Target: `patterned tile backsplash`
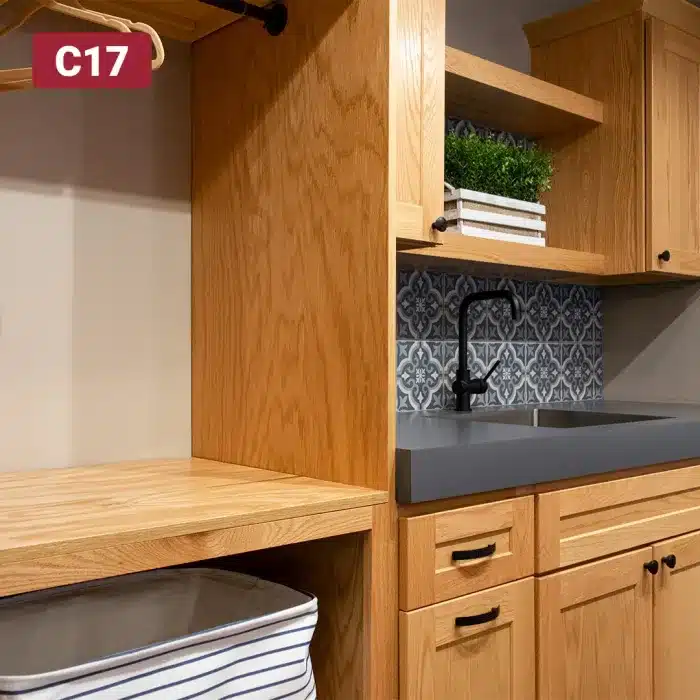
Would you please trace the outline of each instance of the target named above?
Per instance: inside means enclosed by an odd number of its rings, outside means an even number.
[[[602,314],[599,289],[590,287],[519,281],[508,279],[483,279],[454,274],[409,268],[398,271],[397,303],[397,409],[407,411],[448,408],[455,405],[451,387],[457,369],[459,305],[465,294],[481,290],[508,288],[518,297],[523,312],[519,321],[512,321],[508,304],[498,299],[471,305],[469,323],[469,366],[474,376],[483,376],[496,359],[502,362],[490,379],[490,388],[487,394],[473,397],[472,405],[505,405],[580,400],[601,398],[603,389]]]

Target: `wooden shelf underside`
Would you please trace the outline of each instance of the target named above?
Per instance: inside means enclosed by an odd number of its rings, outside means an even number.
[[[368,530],[372,528],[372,506],[387,501],[387,493],[270,471],[198,459],[162,461],[153,460],[79,468],[0,474],[0,509],[3,525],[0,529],[0,596],[191,562]]]
[[[508,68],[447,46],[445,86],[447,116],[462,117],[493,128],[537,138],[595,127],[603,122],[605,108],[601,102]]]
[[[429,248],[425,247],[408,250],[404,248],[399,254],[400,260],[408,261],[418,264],[437,264],[442,267],[482,270],[493,273],[496,269],[507,272],[512,272],[517,270],[530,271],[528,276],[536,278],[557,279],[581,276],[603,276],[605,272],[605,257],[601,255],[581,252],[546,246],[542,247],[466,236],[456,233],[445,233],[443,237],[443,244]]]

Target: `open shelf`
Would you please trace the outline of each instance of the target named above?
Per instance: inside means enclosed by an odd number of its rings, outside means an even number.
[[[405,250],[399,254],[402,259],[424,264],[428,261],[439,261],[458,264],[467,262],[485,267],[495,267],[508,270],[517,269],[529,269],[538,271],[536,276],[547,278],[554,278],[584,276],[601,276],[605,274],[605,257],[601,255],[551,247],[544,247],[479,238],[455,233],[445,233],[442,245]]]
[[[601,102],[508,68],[447,46],[445,86],[447,115],[466,118],[493,128],[536,138],[594,127],[603,122],[604,106]]]

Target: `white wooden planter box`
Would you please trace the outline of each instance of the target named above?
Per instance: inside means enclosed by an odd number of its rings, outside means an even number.
[[[465,189],[455,189],[445,182],[445,218],[449,224],[447,230],[467,235],[540,246],[545,246],[546,221],[545,223],[546,208],[542,205]]]

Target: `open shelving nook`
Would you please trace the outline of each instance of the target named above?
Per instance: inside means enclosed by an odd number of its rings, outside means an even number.
[[[605,110],[602,102],[450,47],[445,48],[445,99],[446,117],[463,117],[492,128],[532,138],[554,152],[556,170],[556,152],[603,122]],[[438,245],[418,248],[400,241],[400,257],[424,263],[431,259],[455,263],[473,263],[483,268],[491,266],[508,269],[526,269],[532,272],[542,271],[542,277],[583,276],[599,277],[605,274],[606,260],[602,255],[561,247],[562,232],[547,234],[557,245],[543,247],[477,238],[455,233],[443,233]],[[556,196],[556,181],[551,196]]]

